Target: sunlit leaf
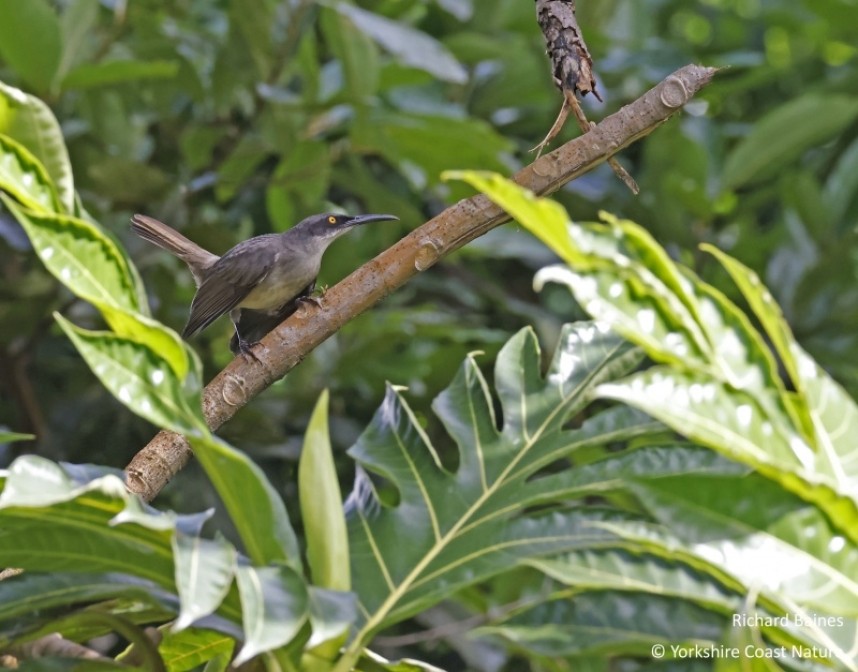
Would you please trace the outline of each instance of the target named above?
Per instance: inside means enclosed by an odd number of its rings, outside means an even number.
[[[235,638],[215,631],[197,628],[187,628],[180,632],[166,631],[163,638],[158,646],[158,650],[170,672],[185,672],[197,669],[203,664],[213,660],[224,660],[220,669],[226,670],[236,643]],[[207,665],[206,672],[210,669]]]
[[[27,208],[35,211],[56,212],[60,210],[59,199],[44,168],[38,161],[24,146],[5,135],[0,135],[0,190],[5,191]]]
[[[7,135],[29,150],[44,167],[52,180],[66,213],[74,212],[75,198],[74,185],[70,161],[59,124],[50,109],[43,101],[20,90],[0,82],[0,134]],[[3,0],[5,6],[18,5],[14,0]],[[40,40],[35,40],[33,44],[38,45]]]
[[[159,426],[194,437],[207,430],[202,414],[198,388],[190,391],[159,353],[146,344],[111,332],[92,332],[77,327],[57,313],[56,319],[89,366],[105,387],[121,402],[134,412]]]
[[[4,430],[0,430],[0,444],[34,439],[36,437],[31,434],[12,432]]]
[[[554,250],[561,250],[565,258],[569,259],[575,255],[574,247],[570,245],[567,227],[569,219],[563,207],[551,200],[538,198],[528,190],[524,190],[498,175],[493,173],[473,171],[447,171],[441,177],[446,180],[463,180],[480,191],[490,194],[493,201],[502,207],[515,219],[521,222],[530,221],[538,221],[543,231],[546,243]]]
[[[839,453],[833,439],[858,420],[858,408],[832,385],[827,385],[827,402],[823,405],[818,383],[813,397],[804,390],[805,381],[819,380],[815,364],[805,357],[798,367],[800,349],[762,286],[746,268],[735,262],[725,262],[762,322],[797,389],[789,392],[777,372],[774,355],[751,323],[727,298],[686,270],[682,271],[657,249],[657,243],[634,224],[607,217],[607,225],[569,225],[565,244],[555,241],[558,232],[546,233],[536,212],[524,208],[520,222],[576,268],[555,267],[540,274],[540,279],[564,283],[586,310],[644,348],[649,356],[668,365],[645,371],[626,381],[609,383],[598,389],[601,395],[633,405],[690,438],[754,468],[824,510],[838,528],[852,540],[858,540],[858,474],[853,472],[858,463],[855,448],[841,443]],[[532,198],[519,187],[494,180],[480,182],[490,197],[518,206]],[[826,406],[826,424],[817,419]]]
[[[690,475],[639,484],[636,488],[643,503],[661,523],[696,553],[735,575],[749,587],[758,586],[774,595],[783,595],[814,611],[858,618],[858,584],[852,571],[858,562],[858,546],[849,541],[832,528],[821,512],[771,482],[756,476],[739,479]],[[728,499],[722,495],[725,491],[732,493]]]
[[[139,297],[127,258],[121,249],[94,224],[71,216],[28,211],[18,206],[4,195],[0,195],[4,204],[23,226],[40,258],[50,272],[79,297],[96,304],[105,304],[136,312],[140,310]]]

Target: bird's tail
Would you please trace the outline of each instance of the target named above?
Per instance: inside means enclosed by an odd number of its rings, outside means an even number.
[[[207,269],[211,267],[219,258],[193,242],[171,227],[153,218],[139,214],[134,214],[131,219],[131,227],[137,235],[151,243],[175,255],[187,264],[198,286],[201,282]]]

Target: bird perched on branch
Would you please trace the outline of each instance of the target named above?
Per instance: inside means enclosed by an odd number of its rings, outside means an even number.
[[[353,216],[331,213],[309,216],[285,233],[260,235],[238,244],[221,257],[212,254],[167,225],[148,216],[137,214],[131,218],[131,227],[139,236],[176,256],[188,265],[197,286],[188,321],[182,333],[182,338],[189,338],[207,327],[220,316],[229,313],[235,329],[230,345],[231,352],[253,356],[252,348],[257,342],[295,310],[302,300],[317,301],[311,297],[320,268],[322,256],[332,242],[356,226],[371,222],[397,220],[394,215],[372,214]]]

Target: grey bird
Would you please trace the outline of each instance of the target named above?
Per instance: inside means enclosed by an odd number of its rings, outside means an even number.
[[[302,300],[316,301],[311,297],[319,271],[323,254],[332,242],[356,226],[371,222],[398,220],[394,215],[370,214],[353,216],[331,213],[310,216],[284,233],[260,235],[239,243],[220,258],[204,249],[164,223],[145,215],[135,214],[131,219],[131,227],[139,236],[178,257],[188,265],[197,286],[188,321],[181,335],[187,339],[200,332],[222,315],[229,313],[235,332],[230,342],[231,352],[253,356],[252,347],[296,309]]]

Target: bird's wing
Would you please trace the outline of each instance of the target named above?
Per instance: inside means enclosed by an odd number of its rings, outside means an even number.
[[[192,302],[189,319],[182,333],[183,338],[188,338],[209,326],[214,321],[240,304],[256,286],[260,283],[270,270],[273,260],[266,262],[260,259],[259,249],[250,248],[241,249],[237,247],[232,250],[213,266],[204,281],[200,286]]]

